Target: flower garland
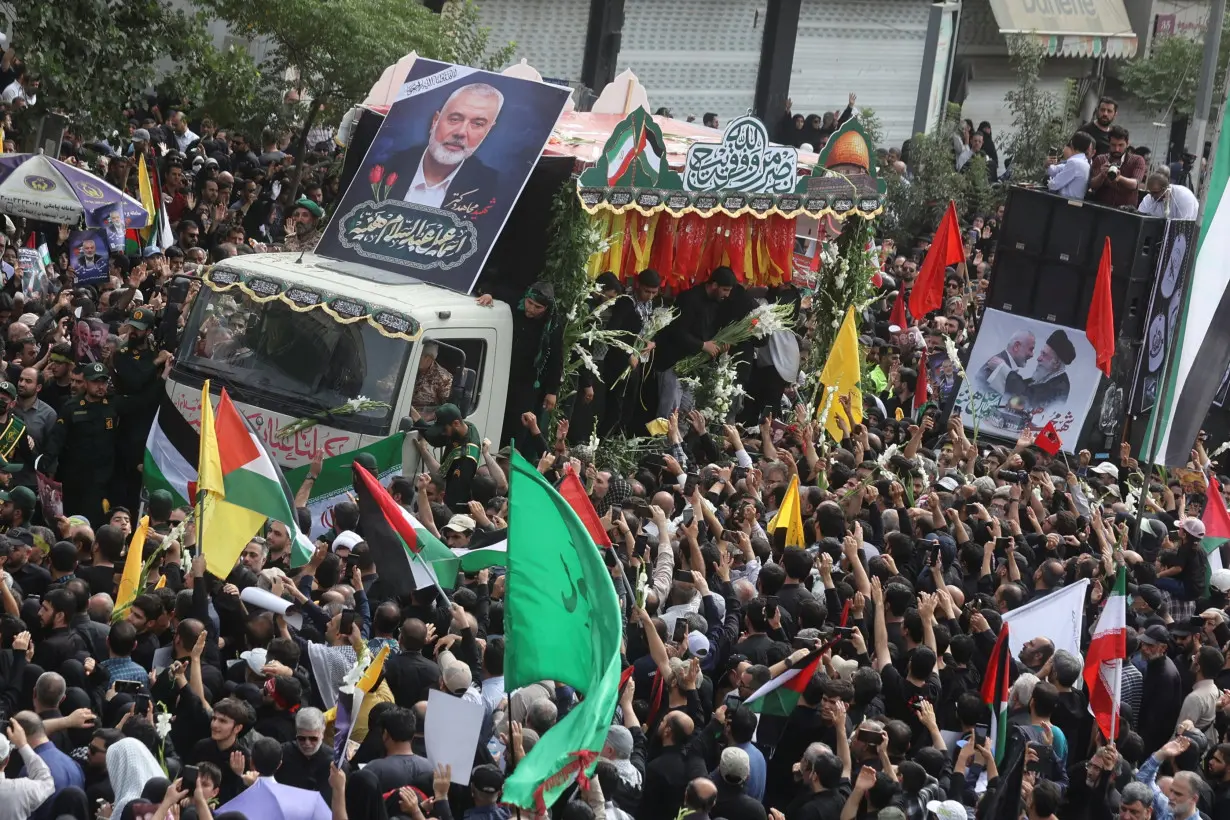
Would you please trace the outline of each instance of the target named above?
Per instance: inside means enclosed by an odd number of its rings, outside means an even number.
[[[336,417],[353,415],[359,413],[374,410],[383,410],[390,409],[390,405],[384,402],[372,400],[364,396],[360,396],[349,400],[337,407],[319,412],[296,420],[278,430],[275,436],[281,442],[295,437],[298,433],[310,429],[323,421],[327,421]]]

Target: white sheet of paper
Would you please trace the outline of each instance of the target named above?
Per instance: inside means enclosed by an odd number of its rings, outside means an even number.
[[[468,786],[485,713],[483,706],[437,690],[430,690],[428,698],[428,706],[424,732],[427,756],[433,767],[441,762],[452,766],[452,782]]]
[[[292,610],[293,603],[277,596],[256,586],[250,586],[241,591],[240,598],[246,604],[274,612],[283,616],[289,626],[297,630],[302,630],[303,616],[297,609]]]

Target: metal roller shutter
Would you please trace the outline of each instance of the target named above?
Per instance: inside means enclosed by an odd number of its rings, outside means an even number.
[[[911,135],[930,5],[929,0],[803,0],[790,89],[795,113],[809,114],[844,109],[849,92],[857,93],[857,105],[872,107],[883,128],[885,145],[899,145]]]
[[[491,29],[492,44],[516,43],[514,62],[524,58],[546,78],[575,81],[580,79],[587,28],[589,9],[588,0],[475,0],[483,24]]]
[[[667,106],[678,119],[693,113],[698,121],[705,112],[716,112],[723,126],[734,117],[747,113],[752,106],[766,8],[764,0],[626,0],[621,53],[617,64],[620,71],[630,67],[646,88],[652,108]]]

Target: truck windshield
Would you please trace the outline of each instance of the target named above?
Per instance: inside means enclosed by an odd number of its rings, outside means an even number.
[[[188,320],[176,366],[203,378],[211,378],[235,390],[235,398],[282,414],[299,416],[331,410],[361,396],[390,405],[386,408],[329,417],[324,423],[349,432],[388,435],[411,345],[405,340],[386,337],[364,320],[342,325],[322,310],[297,311],[279,299],[257,302],[238,289],[220,293],[202,286]]]

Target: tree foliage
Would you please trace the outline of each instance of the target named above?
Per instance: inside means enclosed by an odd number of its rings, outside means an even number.
[[[1043,90],[1039,84],[1041,66],[1046,54],[1044,47],[1029,38],[1017,36],[1008,38],[1011,67],[1018,80],[1018,86],[1005,94],[1012,116],[1013,133],[1007,143],[1005,154],[1012,158],[1012,179],[1019,182],[1039,179],[1046,166],[1046,160],[1056,146],[1066,142],[1063,102],[1057,95]]]
[[[385,68],[414,50],[419,56],[493,69],[507,60],[511,47],[489,53],[489,33],[477,25],[477,13],[469,2],[451,1],[439,15],[418,3],[405,0],[279,0],[275,4],[247,0],[195,0],[198,6],[229,24],[236,33],[269,45],[257,68],[263,75],[277,79],[292,78],[302,98],[318,105],[348,106],[361,101]]]
[[[1175,116],[1190,116],[1194,113],[1197,86],[1203,58],[1203,43],[1183,36],[1171,35],[1156,38],[1147,56],[1126,63],[1119,68],[1119,76],[1127,93],[1153,110],[1172,110]],[[1220,99],[1223,79],[1230,50],[1230,32],[1224,27],[1222,37],[1214,91],[1214,100]]]
[[[152,85],[161,61],[170,58],[192,63],[208,45],[202,18],[172,8],[168,0],[72,0],[68,2],[14,3],[13,46],[29,69],[42,77],[37,111],[56,110],[66,112],[76,129],[87,135],[103,136],[122,125],[127,105]]]
[[[913,177],[906,181],[892,173],[888,177],[886,212],[881,219],[881,230],[893,239],[899,248],[911,248],[915,237],[929,235],[935,230],[950,200],[955,202],[959,214],[984,213],[992,209],[995,203],[996,193],[992,188],[984,168],[974,166],[983,160],[973,158],[965,172],[956,171],[953,134],[961,125],[959,106],[949,104],[942,119],[930,133],[915,135],[910,141],[908,157]]]
[[[263,72],[246,49],[233,46],[225,49],[209,48],[203,51],[196,65],[182,65],[162,79],[158,86],[159,99],[183,99],[187,101],[186,109],[192,118],[208,116],[221,128],[239,131],[257,139],[264,127],[285,128],[292,127],[299,115],[294,107],[285,102],[285,88],[278,78]]]

